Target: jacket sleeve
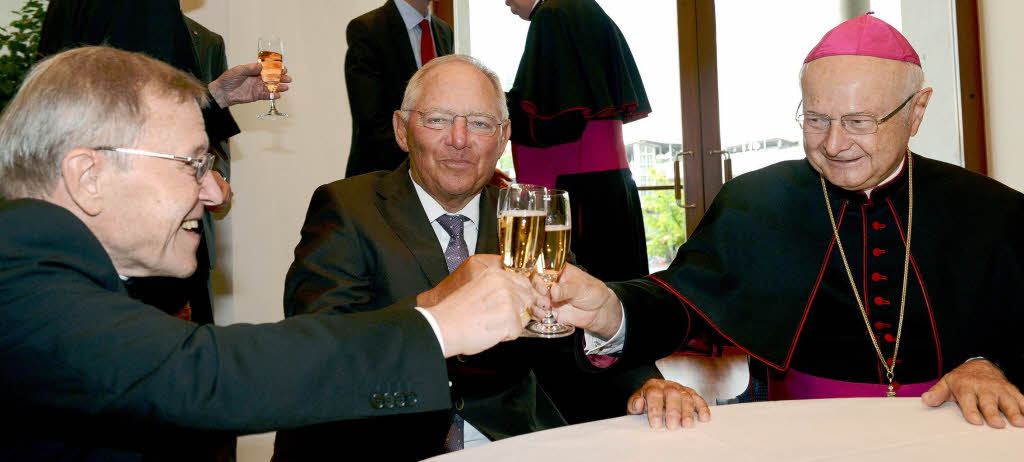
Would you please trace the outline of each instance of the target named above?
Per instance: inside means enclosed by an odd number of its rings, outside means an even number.
[[[438,342],[424,317],[410,308],[344,315],[331,311],[263,325],[201,326],[175,318],[128,298],[100,245],[71,214],[48,216],[35,210],[0,222],[6,234],[0,242],[0,307],[0,398],[9,417],[66,414],[207,430],[247,433],[340,420],[443,409],[450,405],[447,372]]]

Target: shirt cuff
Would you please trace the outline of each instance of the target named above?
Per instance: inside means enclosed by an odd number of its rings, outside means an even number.
[[[618,353],[622,351],[624,343],[626,320],[622,303],[620,302],[620,309],[622,321],[616,333],[609,339],[603,340],[587,331],[584,331],[585,351],[585,355],[606,355]]]
[[[444,349],[444,343],[440,328],[437,322],[433,316],[425,309],[420,307],[416,307],[414,308],[424,316],[431,327],[438,341],[443,357],[447,357],[446,353]]]

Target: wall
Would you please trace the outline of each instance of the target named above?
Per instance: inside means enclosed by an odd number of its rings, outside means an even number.
[[[1017,0],[979,0],[979,27],[981,34],[983,90],[988,156],[989,175],[1019,191],[1024,191],[1024,163],[1019,134],[1024,121],[1024,88],[1021,84],[1021,77],[1024,73],[1024,65],[1021,61],[1021,45],[1024,41],[1024,30],[1020,25],[1020,18],[1024,17],[1024,3]]]

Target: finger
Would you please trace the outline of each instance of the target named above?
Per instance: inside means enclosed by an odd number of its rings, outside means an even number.
[[[663,424],[665,400],[661,388],[647,387],[646,385],[643,389],[643,395],[646,402],[648,421],[651,428],[658,429],[662,428]]]
[[[642,394],[643,389],[641,388],[635,392],[628,398],[627,403],[627,410],[628,414],[633,415],[637,415],[643,413],[645,408],[645,401]]]
[[[1003,428],[1007,425],[999,410],[998,401],[998,396],[994,393],[983,393],[978,395],[978,401],[981,412],[989,426],[993,428]]]
[[[697,415],[698,420],[701,422],[706,422],[710,421],[710,409],[708,404],[705,399],[694,391],[693,393],[695,404],[695,408]]]
[[[670,430],[674,430],[679,428],[681,422],[684,427],[686,427],[686,418],[689,417],[689,426],[693,426],[693,421],[692,417],[693,411],[693,401],[687,397],[687,393],[679,388],[674,387],[670,387],[665,390],[665,421],[666,427]],[[687,408],[689,408],[689,416],[687,413]]]
[[[235,67],[241,74],[250,76],[259,75],[262,69],[262,64],[259,62],[253,62],[255,63],[244,64]]]
[[[286,92],[289,90],[289,85],[285,84],[279,84],[279,86],[277,88],[277,93],[281,93]]]
[[[292,77],[288,75],[284,74],[282,74],[281,79],[280,78],[281,83],[288,83],[292,82]]]
[[[935,407],[940,405],[952,398],[950,389],[944,378],[940,380],[921,396],[923,402],[928,406]]]
[[[954,393],[955,400],[958,404],[965,419],[970,423],[976,425],[981,425],[985,423],[980,412],[978,409],[978,400],[977,395],[972,391],[967,392]]]
[[[1024,427],[1024,397],[1019,396],[1018,392],[1015,397],[1013,394],[1001,394],[999,400],[999,407],[1010,423],[1016,427]]]

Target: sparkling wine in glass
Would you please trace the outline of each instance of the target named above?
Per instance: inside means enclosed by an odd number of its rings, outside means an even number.
[[[499,200],[498,218],[499,234],[499,246],[503,267],[506,271],[510,271],[530,277],[535,270],[535,265],[543,244],[546,209],[545,195],[546,188],[539,186],[520,184],[514,184],[502,191]]]
[[[262,119],[275,120],[288,117],[288,114],[282,113],[277,110],[275,101],[277,91],[283,71],[283,42],[279,37],[272,35],[264,35],[259,37],[258,42],[258,59],[262,66],[261,77],[267,89],[270,93],[270,106],[267,112],[257,116]]]
[[[545,198],[547,212],[545,217],[544,232],[544,239],[541,245],[541,251],[536,261],[536,270],[541,279],[549,289],[559,278],[563,270],[569,251],[571,227],[571,217],[568,192],[561,190],[547,190]],[[535,334],[539,337],[554,338],[570,335],[575,330],[574,326],[559,323],[554,316],[553,312],[549,311],[541,321],[533,321],[526,326],[526,330]]]

